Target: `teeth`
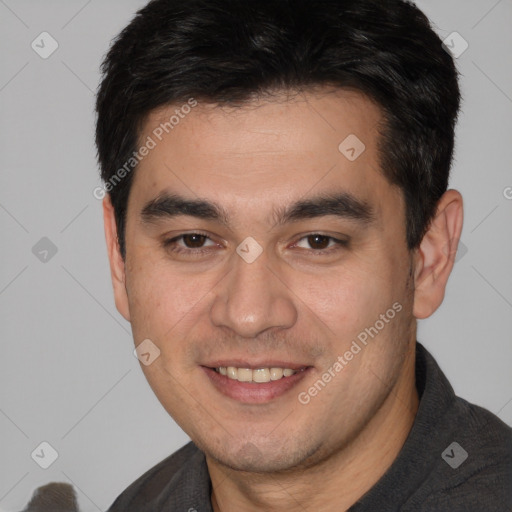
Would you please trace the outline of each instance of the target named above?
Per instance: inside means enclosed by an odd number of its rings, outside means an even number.
[[[288,377],[302,370],[295,370],[287,368],[261,368],[252,370],[247,368],[238,368],[229,366],[231,367],[219,367],[214,369],[222,375],[224,375],[233,380],[237,380],[241,382],[268,383],[267,382],[279,380],[284,377]]]
[[[255,382],[262,383],[271,381],[270,380],[270,370],[266,368],[262,368],[264,369],[256,369],[252,371],[252,380]]]
[[[279,368],[271,368],[270,371],[270,379],[273,380],[278,380],[282,378],[284,373],[283,369]]]
[[[251,382],[253,379],[253,372],[251,369],[239,368],[237,371],[237,380],[241,381],[242,382]]]

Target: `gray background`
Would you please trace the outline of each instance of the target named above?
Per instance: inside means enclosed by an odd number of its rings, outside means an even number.
[[[141,0],[0,0],[0,46],[3,52],[0,73],[0,224],[1,228],[0,295],[2,354],[0,361],[0,511],[21,511],[35,487],[54,480],[71,482],[76,486],[83,512],[104,510],[134,478],[189,440],[155,399],[134,356],[130,328],[114,307],[103,232],[100,202],[92,196],[99,182],[93,142],[95,90],[99,79],[98,65],[111,40],[145,2]],[[511,201],[512,188],[512,71],[510,67],[512,0],[435,0],[419,2],[443,39],[456,30],[470,45],[457,60],[465,99],[457,133],[457,152],[450,186],[461,191],[465,200],[465,219],[460,253],[449,283],[444,304],[431,318],[420,322],[418,338],[434,354],[459,395],[490,410],[512,425],[512,270]],[[59,458],[46,471],[37,465],[30,454],[44,440],[58,451]],[[50,33],[60,46],[48,59],[42,59],[30,46],[43,30]],[[44,263],[31,250],[45,236],[58,248]]]

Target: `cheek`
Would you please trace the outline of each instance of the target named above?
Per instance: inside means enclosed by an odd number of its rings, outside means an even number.
[[[330,272],[324,276],[312,276],[297,278],[294,288],[298,297],[302,298],[307,306],[304,312],[312,311],[316,318],[312,317],[312,321],[317,322],[319,320],[329,328],[331,338],[336,335],[336,342],[351,340],[362,330],[369,325],[373,325],[380,315],[390,308],[396,298],[390,281],[385,281],[363,268],[349,270],[340,268]]]
[[[137,259],[143,263],[132,266],[131,271],[127,276],[127,284],[132,322],[132,327],[136,340],[147,338],[164,341],[182,338],[198,323],[198,316],[204,315],[208,300],[208,292],[214,289],[216,282],[215,276],[199,272],[190,273],[180,272],[164,261],[159,261],[144,253]]]
[[[139,258],[145,262],[141,264],[134,264],[127,275],[127,285],[133,329],[144,331],[143,335],[150,337],[150,335],[157,337],[170,328],[185,312],[185,303],[188,302],[184,296],[185,291],[180,284],[168,276],[163,266],[149,259]]]

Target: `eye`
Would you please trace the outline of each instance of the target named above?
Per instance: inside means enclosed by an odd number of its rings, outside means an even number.
[[[202,249],[206,247],[211,247],[216,245],[208,236],[202,233],[188,233],[179,235],[170,239],[164,240],[163,247],[173,252],[182,253],[206,252]],[[212,245],[204,246],[204,245],[206,241],[210,241]]]
[[[340,240],[336,238],[330,236],[317,233],[313,233],[315,234],[310,234],[300,239],[295,245],[303,248],[308,249],[313,252],[320,253],[329,253],[340,248],[348,246],[348,240]]]
[[[200,232],[195,232],[191,233],[185,233],[169,239],[164,240],[162,244],[164,248],[170,252],[194,256],[203,254],[209,252],[211,248],[218,245],[205,234]],[[342,240],[326,235],[318,233],[314,233],[303,237],[296,242],[293,247],[298,247],[307,251],[318,255],[329,254],[343,248],[348,246],[348,240]],[[204,245],[209,241],[209,245]]]

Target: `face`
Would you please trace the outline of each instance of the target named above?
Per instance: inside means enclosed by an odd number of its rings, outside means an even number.
[[[377,148],[380,110],[357,92],[338,91],[249,104],[241,108],[227,108],[199,103],[170,130],[157,138],[154,131],[174,113],[176,106],[151,113],[140,139],[143,144],[149,135],[156,144],[138,165],[129,198],[126,228],[126,261],[122,269],[124,283],[114,282],[117,308],[132,324],[135,345],[149,339],[157,358],[142,369],[161,404],[192,439],[211,458],[230,467],[248,471],[275,471],[307,466],[346,446],[379,410],[394,385],[402,378],[405,357],[414,339],[412,284],[409,279],[411,258],[406,246],[404,201],[400,190],[390,185],[380,172]]]

